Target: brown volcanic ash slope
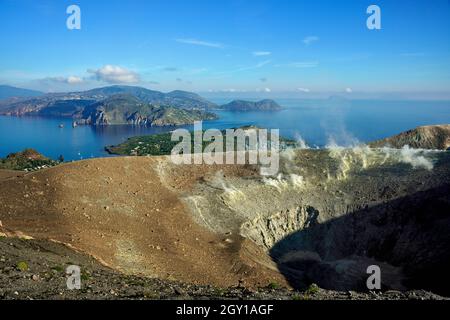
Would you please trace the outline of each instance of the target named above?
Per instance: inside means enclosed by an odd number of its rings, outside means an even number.
[[[8,175],[0,183],[0,219],[4,228],[0,228],[3,233],[23,235],[62,242],[92,255],[109,266],[125,272],[194,283],[228,286],[237,285],[243,278],[248,286],[264,286],[271,282],[284,283],[284,279],[276,270],[276,266],[264,252],[252,242],[234,234],[215,234],[192,221],[191,215],[175,193],[161,181],[158,168],[162,158],[133,157],[88,160],[68,164],[15,178]],[[188,189],[196,179],[208,174],[208,167],[199,167],[188,175],[175,174],[178,185]],[[224,171],[237,172],[242,175],[241,168],[227,167]]]
[[[446,150],[450,148],[450,124],[445,125],[438,125],[424,126],[401,133],[395,136],[373,142],[369,145],[372,147],[377,147],[390,146],[396,148],[401,148],[406,145],[408,145],[413,148],[433,149],[440,150]]]
[[[127,157],[89,160],[66,164],[19,177],[9,176],[0,181],[0,217],[4,233],[20,233],[39,238],[52,239],[63,242],[92,255],[112,267],[125,272],[181,281],[226,286],[237,285],[242,279],[247,286],[263,286],[273,282],[301,288],[313,282],[326,289],[349,290],[364,290],[367,265],[379,264],[383,271],[383,288],[421,288],[449,294],[444,282],[450,263],[450,152],[406,149],[373,149],[360,147],[352,149],[336,148],[328,150],[287,150],[281,155],[280,174],[276,177],[260,177],[256,166],[237,166],[175,165],[166,157]]]

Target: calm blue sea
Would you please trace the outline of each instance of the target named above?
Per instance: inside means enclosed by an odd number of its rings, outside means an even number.
[[[218,111],[219,120],[204,122],[204,128],[216,128],[221,129],[246,125],[257,125],[269,128],[279,128],[282,135],[293,138],[302,137],[310,146],[324,146],[331,139],[342,145],[352,144],[357,141],[365,142],[389,136],[422,125],[450,123],[450,101],[389,101],[332,99],[320,100],[278,99],[277,102],[285,108],[280,112],[251,112],[239,113]],[[159,133],[173,130],[174,127],[159,128],[155,127],[117,126],[80,126],[72,128],[70,119],[27,117],[8,117],[0,116],[0,157],[27,148],[33,148],[49,157],[56,158],[62,154],[66,160],[76,160],[94,157],[104,157],[109,155],[103,150],[105,146],[119,143],[132,136]],[[225,103],[230,101],[216,100],[217,103]],[[64,128],[59,128],[59,124],[64,124]]]

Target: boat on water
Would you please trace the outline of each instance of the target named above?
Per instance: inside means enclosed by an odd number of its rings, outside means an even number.
[[[59,127],[60,128],[64,128],[64,124],[59,124],[58,128]]]

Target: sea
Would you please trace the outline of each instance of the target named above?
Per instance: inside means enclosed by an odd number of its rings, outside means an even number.
[[[322,147],[332,144],[347,146],[364,143],[383,138],[423,125],[450,124],[450,101],[404,101],[325,99],[310,100],[296,99],[274,99],[284,108],[279,111],[238,112],[214,111],[220,119],[203,122],[203,129],[215,128],[220,129],[232,128],[248,125],[255,125],[271,129],[279,129],[282,136],[304,141],[311,147]],[[82,126],[72,127],[72,120],[65,118],[47,118],[32,116],[17,117],[0,116],[0,157],[28,148],[32,148],[49,157],[55,159],[62,155],[66,161],[112,156],[105,151],[105,146],[118,144],[133,136],[146,135],[168,132],[178,127],[150,127],[126,125],[94,126]],[[212,101],[221,104],[229,102],[229,100],[217,99]],[[182,128],[193,129],[191,125]]]

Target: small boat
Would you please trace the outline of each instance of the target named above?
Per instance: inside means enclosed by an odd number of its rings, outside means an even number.
[[[75,120],[72,124],[73,129],[74,128],[77,127],[77,123]]]
[[[59,124],[58,128],[59,127],[60,128],[64,128],[64,124]]]

